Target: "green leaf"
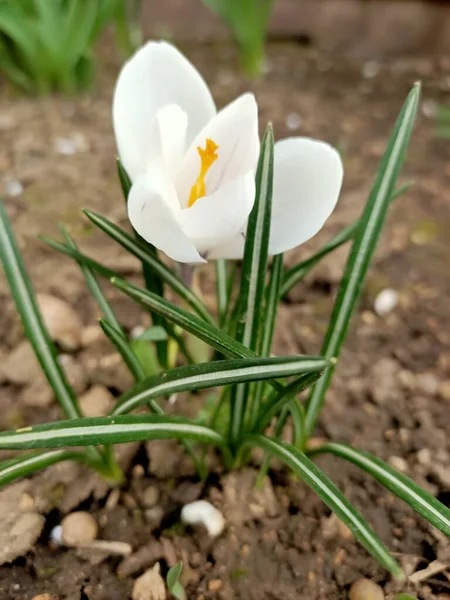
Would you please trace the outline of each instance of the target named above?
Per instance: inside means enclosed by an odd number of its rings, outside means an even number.
[[[125,335],[119,322],[112,308],[104,295],[101,287],[97,281],[95,276],[93,273],[91,268],[85,265],[81,261],[77,261],[85,278],[87,285],[93,297],[95,298],[104,317],[117,331],[123,335]],[[70,236],[64,226],[60,225],[59,227],[67,245],[75,250],[78,250],[77,246],[73,239]]]
[[[61,450],[55,450],[42,453],[37,453],[29,454],[0,463],[0,486],[2,486],[30,474],[62,461],[75,461],[84,463],[88,461],[85,453],[81,452]]]
[[[75,395],[58,363],[56,349],[44,324],[42,316],[36,302],[34,291],[30,280],[27,274],[4,204],[0,202],[0,257],[5,273],[10,288],[26,334],[53,390],[56,398],[69,418],[78,418],[81,414]]]
[[[261,435],[245,435],[243,440],[244,444],[260,447],[282,461],[294,471],[322,500],[336,515],[340,520],[348,526],[356,538],[378,562],[398,579],[404,579],[404,575],[400,567],[384,545],[370,527],[366,521],[331,481],[306,455],[292,445],[277,441]]]
[[[273,178],[274,143],[272,127],[270,123],[266,129],[261,148],[256,174],[256,191],[255,202],[249,218],[246,235],[237,312],[236,340],[254,351],[257,352],[261,316],[263,309],[263,302],[268,259],[268,250],[270,231]],[[230,441],[232,445],[236,446],[243,429],[249,393],[249,387],[245,385],[234,387],[231,393],[230,408]]]
[[[383,157],[355,236],[322,348],[321,355],[338,358],[349,327],[350,320],[361,292],[362,286],[373,256],[386,216],[400,170],[403,164],[419,104],[420,92],[420,85],[416,84],[408,96],[397,120],[386,151]],[[307,403],[306,418],[306,429],[308,436],[312,433],[324,402],[325,394],[331,380],[334,368],[330,368],[325,375],[314,387]]]
[[[319,250],[306,260],[296,265],[287,271],[284,277],[280,292],[280,297],[284,297],[291,289],[305,277],[320,260],[333,251],[353,239],[361,223],[361,219],[358,219],[350,225],[343,229]],[[413,184],[413,182],[409,182],[395,192],[391,200],[392,201],[404,194]]]
[[[0,433],[0,449],[12,449],[19,450],[41,448],[55,448],[63,446],[84,446],[104,444],[112,444],[155,439],[169,439],[192,440],[222,446],[225,442],[220,435],[206,426],[192,423],[186,419],[178,417],[162,415],[123,415],[106,417],[75,419],[22,428],[14,431]]]
[[[352,447],[348,445],[333,443],[327,443],[308,453],[312,455],[329,453],[340,457],[356,465],[373,476],[384,486],[404,501],[429,522],[445,534],[450,537],[450,509],[445,506],[411,479],[376,457],[367,452]]]
[[[151,342],[167,340],[167,333],[163,327],[159,326],[152,326],[134,338],[135,341],[151,341]]]
[[[183,569],[183,564],[181,560],[177,564],[170,568],[168,572],[166,577],[167,585],[169,591],[173,596],[179,600],[186,600],[186,594],[182,585],[179,580]]]
[[[121,186],[125,200],[127,201],[130,190],[131,190],[132,184],[131,180],[128,175],[119,158],[117,158],[117,166],[118,174]]]
[[[219,318],[219,324],[222,326],[225,321],[228,308],[229,297],[228,294],[227,261],[222,259],[223,260],[216,260],[216,280],[217,302],[217,310]]]
[[[214,324],[214,320],[206,307],[196,295],[165,265],[156,257],[148,252],[144,246],[118,227],[103,217],[95,213],[85,210],[84,212],[92,222],[128,251],[138,258],[156,274],[184,300],[191,306],[196,313],[209,323]]]
[[[327,361],[320,357],[300,357],[278,357],[256,358],[244,360],[224,360],[178,367],[158,374],[143,381],[123,396],[115,408],[112,414],[123,414],[129,412],[140,405],[151,401],[155,398],[183,391],[191,391],[237,383],[241,383],[294,375],[307,372],[323,372],[327,365]]]
[[[279,293],[283,271],[283,255],[279,254],[274,257],[272,262],[271,273],[265,296],[264,319],[259,348],[259,355],[264,356],[270,355],[276,320],[279,301]],[[254,391],[252,399],[250,425],[252,429],[260,412],[260,407],[266,385],[261,382],[256,385]]]
[[[119,331],[111,324],[104,319],[100,319],[99,323],[104,333],[116,348],[136,381],[142,381],[145,377],[145,372],[139,360],[135,354],[131,346],[121,331]]]

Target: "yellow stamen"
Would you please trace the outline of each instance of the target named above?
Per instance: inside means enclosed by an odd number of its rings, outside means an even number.
[[[213,140],[208,138],[206,139],[205,150],[199,146],[197,148],[201,161],[200,172],[193,186],[192,186],[188,203],[188,207],[190,207],[200,198],[206,195],[205,177],[212,164],[217,160],[218,156],[217,151],[219,147]]]

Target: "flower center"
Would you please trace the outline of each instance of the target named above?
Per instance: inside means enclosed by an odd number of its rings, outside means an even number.
[[[212,164],[217,160],[218,156],[217,151],[219,147],[213,140],[208,138],[206,139],[205,148],[198,146],[197,148],[201,161],[200,172],[193,186],[192,186],[188,203],[188,207],[190,207],[200,198],[206,195],[205,177]]]

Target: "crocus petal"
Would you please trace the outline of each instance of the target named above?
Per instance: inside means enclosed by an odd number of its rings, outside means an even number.
[[[190,239],[184,233],[179,220],[181,210],[178,203],[175,190],[168,177],[159,170],[155,169],[144,175],[139,177],[133,185],[128,198],[128,216],[134,228],[145,240],[153,245],[175,261],[190,263],[198,263],[205,262]]]
[[[184,232],[192,241],[200,253],[208,255],[211,250],[236,236],[246,222],[253,206],[255,197],[255,182],[253,172],[251,171],[242,177],[227,183],[214,193],[200,199],[191,207],[181,211],[180,221]]]
[[[229,240],[222,244],[216,247],[208,254],[208,258],[215,259],[224,259],[237,260],[243,258],[245,243],[246,222],[245,225],[239,233]]]
[[[187,114],[177,105],[167,105],[158,111],[156,115],[156,123],[158,130],[154,135],[159,135],[160,141],[160,151],[164,167],[169,175],[172,179],[176,177],[181,167],[185,151],[187,128],[188,123]]]
[[[297,246],[308,240],[320,230],[333,210],[337,202],[343,178],[343,167],[339,153],[327,143],[307,138],[287,138],[275,144],[274,165],[274,183],[269,251],[272,255],[284,252]]]
[[[149,42],[139,50],[135,54],[123,67],[116,85],[113,104],[113,120],[119,156],[133,182],[140,173],[145,171],[155,152],[154,143],[151,133],[156,114],[163,106],[176,104],[187,114],[188,120],[186,142],[188,146],[197,134],[216,113],[215,105],[208,87],[202,77],[192,64],[174,47],[164,42]]]
[[[198,147],[205,148],[206,140],[210,139],[218,146],[217,153],[218,157],[208,171],[205,179],[207,195],[212,194],[227,182],[243,176],[249,171],[255,171],[259,153],[258,118],[257,105],[253,94],[247,93],[239,97],[220,111],[202,130],[196,137],[187,152],[177,183],[177,190],[182,206],[187,206],[191,190],[200,172],[201,162]]]

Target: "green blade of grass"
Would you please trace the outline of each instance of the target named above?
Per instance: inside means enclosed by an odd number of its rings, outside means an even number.
[[[124,335],[111,324],[104,319],[100,319],[99,323],[102,329],[105,334],[115,347],[121,356],[124,362],[135,379],[137,381],[142,381],[145,377],[145,372],[139,360]]]
[[[384,486],[410,506],[419,514],[450,538],[450,510],[411,479],[395,469],[388,464],[367,452],[352,447],[348,445],[335,443],[327,443],[307,453],[311,456],[326,453],[332,454],[351,462],[374,477]]]
[[[384,545],[365,520],[354,507],[324,473],[303,453],[293,446],[261,435],[245,435],[243,439],[244,444],[259,447],[268,452],[283,462],[293,470],[322,500],[336,515],[340,520],[348,526],[356,538],[377,561],[399,579],[404,579],[404,575],[400,567]]]
[[[219,318],[219,323],[222,327],[226,317],[228,306],[228,288],[227,265],[226,260],[220,259],[216,261],[216,281],[217,303],[217,310]]]
[[[81,414],[76,397],[63,372],[58,362],[56,349],[46,328],[36,301],[34,291],[30,280],[27,274],[4,204],[0,202],[0,257],[5,273],[10,288],[26,334],[53,390],[56,398],[68,418],[78,418]]]
[[[282,357],[256,358],[244,360],[224,360],[178,367],[158,374],[143,381],[123,396],[114,410],[112,414],[124,414],[145,403],[150,402],[156,397],[164,396],[183,391],[191,391],[237,383],[265,380],[277,377],[291,376],[306,372],[323,372],[329,362],[320,357],[301,357]]]
[[[258,352],[260,356],[267,356],[270,354],[273,338],[279,301],[279,291],[282,279],[283,269],[283,255],[279,254],[273,258],[269,283],[265,294],[264,323],[262,329],[260,343]],[[251,430],[257,421],[264,392],[266,385],[262,382],[256,384],[252,397],[250,425]]]
[[[86,453],[77,451],[56,450],[46,452],[29,454],[0,463],[0,487],[11,482],[48,467],[59,462],[66,461],[75,461],[83,463],[88,463]]]
[[[268,259],[268,251],[270,232],[272,194],[273,188],[273,175],[274,143],[272,127],[270,123],[266,129],[261,148],[256,174],[256,191],[255,202],[249,218],[246,235],[237,312],[237,318],[236,339],[245,346],[256,352],[257,348],[263,302]],[[230,403],[230,423],[229,436],[231,445],[236,447],[240,436],[243,430],[250,389],[248,385],[240,385],[232,388]]]
[[[77,419],[62,421],[0,433],[0,449],[10,449],[21,450],[43,448],[57,448],[63,446],[86,446],[104,444],[112,444],[155,439],[170,439],[191,440],[220,446],[224,445],[224,439],[213,430],[205,426],[193,423],[186,419],[178,417],[162,415],[122,415],[117,416]]]
[[[420,85],[416,84],[408,95],[396,123],[386,151],[383,157],[355,236],[322,348],[321,354],[329,358],[338,357],[349,327],[350,320],[358,299],[383,226],[400,170],[404,162],[405,156],[418,108],[420,95]],[[331,380],[334,368],[330,368],[325,375],[314,387],[308,400],[306,412],[306,432],[309,436],[314,428],[324,402],[325,394]]]
[[[143,264],[147,265],[153,272],[184,300],[198,315],[211,324],[216,323],[206,307],[200,299],[173,272],[156,257],[150,254],[144,246],[118,227],[103,217],[90,211],[85,210],[84,212],[93,223],[128,251],[141,260]]]
[[[280,298],[286,296],[292,288],[304,278],[320,260],[333,251],[353,239],[361,223],[360,218],[353,223],[346,227],[337,234],[319,250],[306,260],[296,265],[287,271],[283,279],[282,285],[280,289]],[[408,182],[395,192],[391,200],[392,201],[403,195],[413,184],[413,182]]]

